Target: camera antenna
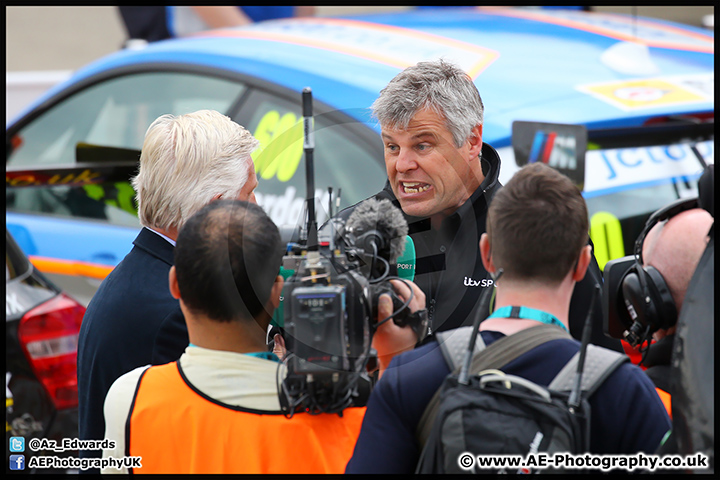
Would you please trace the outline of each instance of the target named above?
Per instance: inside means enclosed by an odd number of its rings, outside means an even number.
[[[594,306],[602,294],[601,288],[599,284],[595,284],[591,301],[583,329],[581,342],[580,355],[574,380],[574,384],[568,399],[568,403],[571,413],[574,413],[579,407],[581,403],[582,387],[582,378],[584,370],[585,360],[592,329],[592,315]]]
[[[302,92],[304,147],[306,170],[307,206],[308,217],[307,222],[307,252],[318,252],[318,233],[316,220],[315,207],[314,166],[313,160],[314,146],[314,131],[312,107],[312,91],[310,87],[305,87]]]

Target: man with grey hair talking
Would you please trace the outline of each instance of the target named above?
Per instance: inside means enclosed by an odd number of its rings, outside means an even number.
[[[372,106],[372,112],[380,123],[388,181],[376,198],[388,199],[401,208],[409,225],[409,232],[416,249],[415,282],[425,294],[432,332],[443,331],[471,324],[477,313],[489,315],[488,304],[481,305],[482,292],[493,287],[493,282],[483,266],[477,247],[480,237],[485,231],[486,214],[492,198],[502,187],[499,181],[500,159],[495,149],[482,141],[484,114],[483,102],[472,78],[455,64],[441,60],[421,62],[405,69],[389,82]],[[601,282],[599,267],[593,255],[588,273],[575,289],[570,309],[570,332],[579,339],[595,283]],[[374,344],[380,356],[388,361],[395,354],[412,348],[417,340],[410,328],[401,328],[387,321],[378,331]],[[601,307],[598,303],[593,313],[593,333],[590,342],[620,351],[620,342],[603,336]],[[340,213],[341,217],[349,216],[354,206]]]
[[[142,229],[133,243],[134,247],[103,282],[89,304],[80,331],[78,353],[79,437],[84,440],[102,440],[104,432],[103,402],[112,383],[123,374],[142,365],[167,363],[178,359],[188,344],[187,328],[177,299],[173,298],[168,287],[168,275],[173,263],[173,250],[179,230],[190,217],[212,201],[219,199],[238,199],[255,203],[254,191],[257,181],[251,154],[260,144],[247,130],[226,116],[211,110],[202,110],[180,116],[164,115],[156,119],[147,130],[140,157],[139,172],[132,180]],[[102,450],[80,451],[81,457],[101,457]]]

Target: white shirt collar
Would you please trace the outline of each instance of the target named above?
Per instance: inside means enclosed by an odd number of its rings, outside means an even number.
[[[163,238],[171,244],[171,245],[176,246],[176,241],[170,238],[165,235],[158,232],[149,227],[144,227]]]

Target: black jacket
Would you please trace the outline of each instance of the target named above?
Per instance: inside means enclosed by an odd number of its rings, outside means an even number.
[[[648,351],[642,363],[647,367],[645,372],[651,379],[656,387],[666,392],[671,393],[671,362],[672,354],[675,338],[674,334],[664,337],[650,346]]]
[[[405,215],[416,252],[415,282],[425,293],[432,331],[442,331],[473,323],[476,314],[487,316],[488,304],[480,305],[482,291],[492,286],[491,280],[482,263],[479,250],[479,238],[486,230],[486,216],[489,204],[495,194],[502,186],[498,179],[501,164],[499,156],[493,147],[485,143],[482,148],[481,159],[485,180],[469,199],[453,214],[444,220],[439,230],[431,229],[430,218],[422,218]],[[570,333],[577,339],[581,339],[582,330],[596,283],[602,285],[602,277],[595,256],[584,279],[576,285],[570,307]],[[591,343],[622,352],[620,341],[604,336],[601,299],[597,300],[593,312],[593,326]],[[378,199],[390,199],[399,209],[399,204],[388,182],[382,191],[374,196]],[[352,212],[354,205],[340,212],[339,216],[345,220]]]

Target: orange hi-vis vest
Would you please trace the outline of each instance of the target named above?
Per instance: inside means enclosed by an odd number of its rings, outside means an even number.
[[[280,411],[260,411],[231,406],[215,401],[194,389],[183,379],[177,361],[166,365],[149,367],[140,378],[126,428],[126,455],[141,457],[142,468],[131,469],[133,473],[203,474],[222,473],[274,474],[294,473],[309,474],[342,473],[353,452],[366,407],[344,409],[342,418],[336,414],[311,415],[306,413],[297,413],[288,419]]]
[[[662,402],[665,407],[667,412],[671,419],[672,419],[671,403],[671,397],[670,393],[667,392],[658,387],[656,387],[656,391],[658,394]]]

